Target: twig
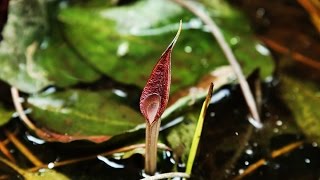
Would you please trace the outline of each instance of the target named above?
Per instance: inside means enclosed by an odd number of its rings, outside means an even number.
[[[316,60],[309,58],[311,57],[304,56],[304,55],[297,52],[292,52],[286,47],[280,44],[273,40],[269,39],[265,37],[260,37],[261,40],[268,46],[275,51],[282,54],[291,54],[292,58],[297,61],[302,63],[312,68],[314,68],[318,70],[320,70],[320,62]]]
[[[172,172],[168,173],[158,174],[157,175],[146,177],[140,180],[155,180],[166,179],[178,177],[186,178],[190,178],[190,177],[187,173],[177,172]]]
[[[73,159],[58,162],[54,162],[54,168],[62,166],[76,163],[80,162],[97,158],[97,156],[109,156],[116,153],[126,152],[134,149],[141,148],[145,148],[145,144],[134,144],[136,145],[132,145],[123,147],[113,150],[102,153],[92,155],[84,157]],[[41,165],[43,166],[39,166],[32,168],[28,169],[28,171],[36,171],[42,168],[46,168],[48,166],[46,165]],[[171,150],[170,149],[168,146],[159,143],[159,144],[157,145],[159,149]]]
[[[17,112],[20,118],[28,127],[30,129],[34,131],[36,130],[36,128],[29,118],[26,115],[23,110],[23,108],[20,101],[20,98],[18,90],[14,87],[11,87],[11,93],[14,105]]]
[[[16,162],[14,158],[7,148],[6,148],[5,144],[1,141],[0,142],[0,150],[10,161],[15,163]]]
[[[27,157],[27,159],[35,165],[38,166],[42,166],[43,164],[37,157],[33,155],[31,151],[20,142],[18,138],[17,138],[10,132],[6,130],[4,131],[6,135],[10,140],[17,148],[18,150],[19,148],[19,151]]]
[[[301,146],[304,143],[301,141],[297,141],[299,142],[292,143],[285,146],[277,150],[274,150],[271,154],[271,158],[275,158],[291,151]],[[251,165],[245,170],[241,174],[234,178],[236,180],[242,179],[243,178],[257,169],[261,166],[267,163],[267,160],[265,159],[260,159],[260,160]]]
[[[307,12],[308,10],[310,17],[311,15],[311,19],[314,25],[320,34],[320,9],[315,6],[312,1],[308,0],[298,0],[298,3],[306,9]]]
[[[250,88],[246,79],[244,76],[240,66],[235,57],[231,49],[224,38],[224,37],[219,28],[211,18],[204,12],[197,8],[196,7],[191,1],[181,0],[172,0],[175,2],[180,5],[184,7],[200,18],[207,26],[210,31],[217,41],[225,55],[230,64],[234,71],[238,79],[241,88],[245,99],[250,111],[252,116],[256,122],[251,124],[253,125],[257,128],[261,128],[262,126],[261,122],[257,108],[256,103],[252,94]]]

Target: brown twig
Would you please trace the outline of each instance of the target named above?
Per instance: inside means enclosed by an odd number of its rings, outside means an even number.
[[[281,54],[291,54],[291,55],[293,59],[294,60],[304,64],[310,67],[315,69],[320,70],[320,61],[319,61],[312,59],[311,58],[297,52],[291,52],[290,49],[280,44],[273,40],[269,39],[265,37],[260,37],[261,40],[268,46],[275,51]]]
[[[109,156],[116,153],[126,152],[134,149],[141,148],[145,148],[145,144],[134,144],[136,145],[132,145],[123,147],[109,151],[102,153],[92,155],[84,157],[73,159],[58,162],[54,162],[54,168],[62,166],[76,163],[80,162],[97,158],[97,156]],[[42,168],[45,168],[49,165],[42,165],[32,168],[28,169],[28,171],[36,171]],[[167,146],[163,144],[157,144],[158,148],[161,149],[169,150],[171,149]]]
[[[4,143],[2,142],[4,141],[0,141],[0,150],[11,162],[15,163],[16,162],[14,158],[10,152],[6,147]]]
[[[172,0],[175,2],[188,10],[200,18],[207,26],[210,31],[217,41],[226,57],[237,77],[243,94],[250,111],[253,118],[254,118],[255,122],[256,123],[252,123],[255,127],[259,128],[263,127],[262,126],[260,118],[254,98],[244,75],[243,74],[242,70],[233,53],[231,49],[224,38],[224,37],[219,28],[211,18],[203,11],[195,6],[191,1],[181,0]]]
[[[314,25],[320,34],[320,9],[319,9],[309,0],[298,0],[298,3],[306,9],[306,11],[308,11],[312,21]]]
[[[36,166],[42,166],[43,164],[37,157],[33,155],[31,151],[29,151],[29,149],[22,144],[19,139],[15,137],[12,133],[6,130],[4,131],[6,135],[10,140],[17,148],[20,152],[26,156],[28,160],[34,164]]]
[[[294,150],[295,149],[301,146],[303,143],[302,141],[298,141],[287,145],[279,149],[275,150],[271,153],[271,158],[275,158],[287,153]],[[252,164],[246,169],[241,174],[234,178],[236,180],[243,179],[243,178],[257,169],[261,166],[267,163],[267,160],[265,159],[261,159],[259,160],[253,164]]]

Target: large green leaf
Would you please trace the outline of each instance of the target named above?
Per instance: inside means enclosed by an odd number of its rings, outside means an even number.
[[[198,19],[185,10],[170,1],[160,1],[144,0],[128,6],[117,7],[89,6],[74,6],[62,9],[59,14],[59,19],[64,25],[64,32],[66,37],[79,53],[91,64],[104,73],[121,82],[137,85],[143,87],[148,76],[158,58],[174,35],[173,31],[177,29],[179,19],[184,18],[184,27],[180,38],[172,57],[172,93],[182,87],[194,84],[200,77],[216,67],[221,65],[228,64],[218,45],[209,33],[205,32],[205,28]],[[225,4],[224,8],[236,13],[221,13],[214,17],[220,25],[227,39],[230,43],[243,68],[245,74],[249,74],[254,68],[261,67],[263,77],[270,75],[273,68],[271,57],[263,46],[256,41],[251,32],[248,24],[243,15]],[[210,12],[219,12],[219,9],[210,9]],[[261,54],[261,50],[266,54]]]
[[[134,130],[139,124],[144,123],[142,116],[137,112],[120,102],[120,98],[110,91],[102,91],[94,92],[72,89],[61,92],[57,92],[52,94],[46,94],[44,93],[32,96],[28,98],[28,106],[32,108],[31,116],[38,124],[40,126],[58,133],[66,135],[86,137],[101,135],[110,137],[128,132]]]

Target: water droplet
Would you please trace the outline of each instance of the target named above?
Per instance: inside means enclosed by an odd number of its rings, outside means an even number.
[[[305,163],[309,164],[311,161],[309,158],[306,158],[305,161]]]
[[[128,53],[129,47],[129,43],[127,42],[122,42],[118,47],[117,52],[117,56],[121,57],[126,55]]]
[[[247,166],[250,164],[248,163],[250,162],[246,161],[243,163]]]
[[[232,37],[230,40],[230,44],[233,45],[237,45],[240,41],[240,37],[236,36],[237,37]]]
[[[255,49],[256,47],[256,49],[261,55],[265,55],[266,56],[270,55],[270,51],[264,46],[260,44],[256,44]]]
[[[210,117],[214,117],[215,116],[215,112],[210,112]]]
[[[276,123],[277,126],[282,126],[283,124],[284,123],[280,120],[277,120]]]
[[[113,89],[112,92],[118,96],[121,97],[127,97],[127,93],[121,90],[117,89]]]
[[[191,53],[192,51],[192,47],[190,46],[185,46],[184,51],[187,53]]]
[[[240,169],[238,170],[239,174],[241,174],[245,171],[242,169]]]
[[[49,170],[50,169],[54,168],[55,164],[52,162],[51,161],[48,165]]]
[[[316,142],[312,142],[312,146],[314,147],[318,147],[318,144]]]
[[[235,135],[238,136],[240,134],[237,132],[235,132]]]
[[[202,25],[203,25],[201,20],[198,18],[193,18],[188,22],[190,23],[188,23],[190,28],[195,29],[200,29]]]
[[[246,152],[246,154],[251,155],[253,154],[253,150],[252,149],[248,149],[244,152]]]

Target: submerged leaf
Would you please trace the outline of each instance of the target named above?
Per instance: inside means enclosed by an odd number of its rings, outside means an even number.
[[[153,122],[158,120],[164,111],[167,105],[169,98],[170,87],[171,81],[171,53],[174,46],[179,36],[181,29],[181,21],[180,26],[178,31],[175,37],[168,47],[162,55],[153,69],[149,78],[142,92],[140,100],[140,109],[142,113],[145,117],[149,124],[152,124]]]
[[[282,75],[281,93],[283,99],[286,103],[290,109],[298,126],[300,127],[302,131],[309,139],[320,143],[320,110],[319,112],[320,100],[319,93],[320,89],[319,86],[306,79],[303,80],[291,75]]]
[[[109,139],[114,136],[130,132],[134,130],[144,121],[140,114],[121,102],[118,97],[110,91],[99,91],[95,92],[74,89],[61,92],[57,92],[52,94],[48,94],[44,93],[32,96],[28,98],[28,106],[33,109],[30,115],[39,128],[51,130],[47,134],[51,141],[54,140],[64,142],[81,139],[85,139],[97,142],[101,142]]]

